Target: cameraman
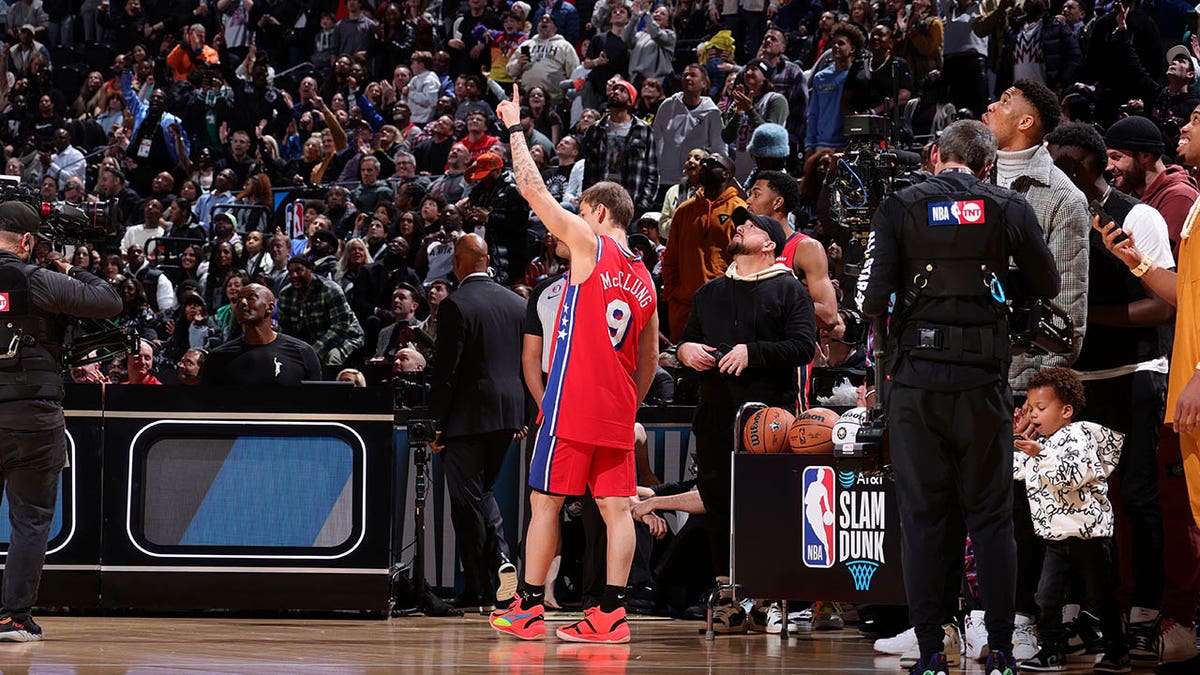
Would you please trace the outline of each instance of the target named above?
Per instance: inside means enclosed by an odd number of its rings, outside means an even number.
[[[40,641],[43,632],[29,614],[35,601],[58,491],[59,476],[66,461],[65,422],[61,402],[65,393],[59,362],[59,342],[63,329],[59,315],[101,319],[115,316],[123,307],[117,291],[104,280],[61,259],[53,261],[55,272],[26,264],[36,244],[41,218],[31,205],[14,201],[0,204],[0,302],[6,319],[0,326],[0,340],[11,348],[0,354],[0,476],[0,483],[5,485],[13,531],[3,577],[2,605],[0,609],[0,641]]]
[[[945,579],[952,561],[946,557],[949,533],[960,528],[948,520],[963,512],[975,547],[991,655],[986,670],[1017,667],[1011,655],[1015,577],[1015,548],[1012,524],[1012,396],[1007,382],[1010,348],[1002,288],[1006,288],[1010,255],[1018,263],[1020,279],[1035,297],[1052,298],[1059,290],[1059,276],[1032,208],[1017,193],[980,181],[996,159],[997,137],[979,121],[959,121],[946,128],[931,152],[936,176],[888,197],[876,211],[858,290],[858,303],[869,317],[885,317],[893,292],[897,298],[887,342],[887,367],[892,385],[885,402],[901,521],[906,593],[920,648],[920,659],[914,672],[946,671],[943,637]]]

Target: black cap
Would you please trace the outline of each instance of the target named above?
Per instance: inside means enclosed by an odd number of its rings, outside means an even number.
[[[319,239],[324,240],[328,243],[336,247],[338,245],[339,241],[336,235],[332,231],[325,229],[320,229],[313,233],[311,238],[315,240]]]
[[[732,212],[731,217],[735,225],[740,225],[749,220],[756,226],[765,231],[775,246],[775,251],[777,255],[781,254],[787,240],[787,235],[781,224],[770,216],[754,215],[750,214],[744,206],[739,206]]]
[[[1146,117],[1136,116],[1130,116],[1117,121],[1109,127],[1104,138],[1106,148],[1124,151],[1147,152],[1161,155],[1166,150],[1161,131],[1155,123]]]
[[[307,256],[300,254],[291,256],[286,263],[290,267],[291,264],[300,264],[311,270],[315,269],[315,262]]]
[[[746,68],[750,69],[750,68],[759,70],[762,75],[766,78],[770,77],[771,66],[763,59],[759,58],[755,58],[747,63]]]
[[[40,215],[33,206],[19,201],[11,201],[0,204],[0,229],[11,232],[37,234],[42,221]]]

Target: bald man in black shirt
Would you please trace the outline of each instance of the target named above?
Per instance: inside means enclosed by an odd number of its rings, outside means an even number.
[[[250,284],[243,289],[233,309],[235,317],[242,326],[243,335],[218,347],[208,355],[202,373],[202,384],[235,385],[271,384],[299,386],[303,381],[321,380],[320,362],[315,350],[305,342],[275,331],[270,321],[275,309],[275,297],[269,289],[259,284]]]

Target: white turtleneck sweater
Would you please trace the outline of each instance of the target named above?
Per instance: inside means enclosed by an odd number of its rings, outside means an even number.
[[[1013,182],[1019,177],[1027,174],[1030,162],[1042,145],[1034,145],[1027,149],[1014,151],[997,151],[996,167],[997,175],[997,184],[1006,188],[1010,188]]]

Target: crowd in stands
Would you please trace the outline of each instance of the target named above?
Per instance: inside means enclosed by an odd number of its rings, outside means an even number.
[[[1045,82],[1061,99],[1064,119],[1110,123],[1119,115],[1142,113],[1161,128],[1169,148],[1196,101],[1194,43],[1177,46],[1194,17],[1155,6],[1095,10],[1070,0],[1061,7],[1032,2],[856,2],[651,3],[616,0],[537,3],[479,0],[459,3],[270,0],[56,4],[22,0],[8,8],[0,86],[0,130],[5,172],[40,190],[45,199],[110,201],[117,235],[74,253],[119,285],[127,306],[119,319],[154,344],[156,367],[168,382],[187,348],[206,349],[239,333],[229,302],[247,282],[264,282],[279,299],[280,330],[314,343],[325,367],[389,364],[408,345],[430,360],[436,331],[435,281],[454,287],[450,261],[454,239],[465,231],[485,234],[496,278],[522,294],[565,265],[515,187],[494,106],[517,84],[523,92],[524,133],[553,195],[574,208],[584,186],[609,178],[628,188],[639,216],[634,244],[666,286],[665,302],[691,303],[685,296],[725,266],[721,229],[694,262],[667,249],[674,214],[700,187],[700,162],[711,152],[733,160],[735,183],[730,193],[682,210],[688,219],[716,202],[731,210],[749,194],[756,170],[781,170],[797,179],[799,191],[786,207],[792,228],[814,234],[838,256],[838,232],[824,221],[821,185],[832,152],[846,146],[842,117],[851,112],[897,113],[904,139],[917,146],[955,118],[977,115],[1016,79]],[[294,254],[310,256],[319,282],[310,294],[289,290],[287,260]],[[389,368],[373,368],[367,381],[378,382]]]

